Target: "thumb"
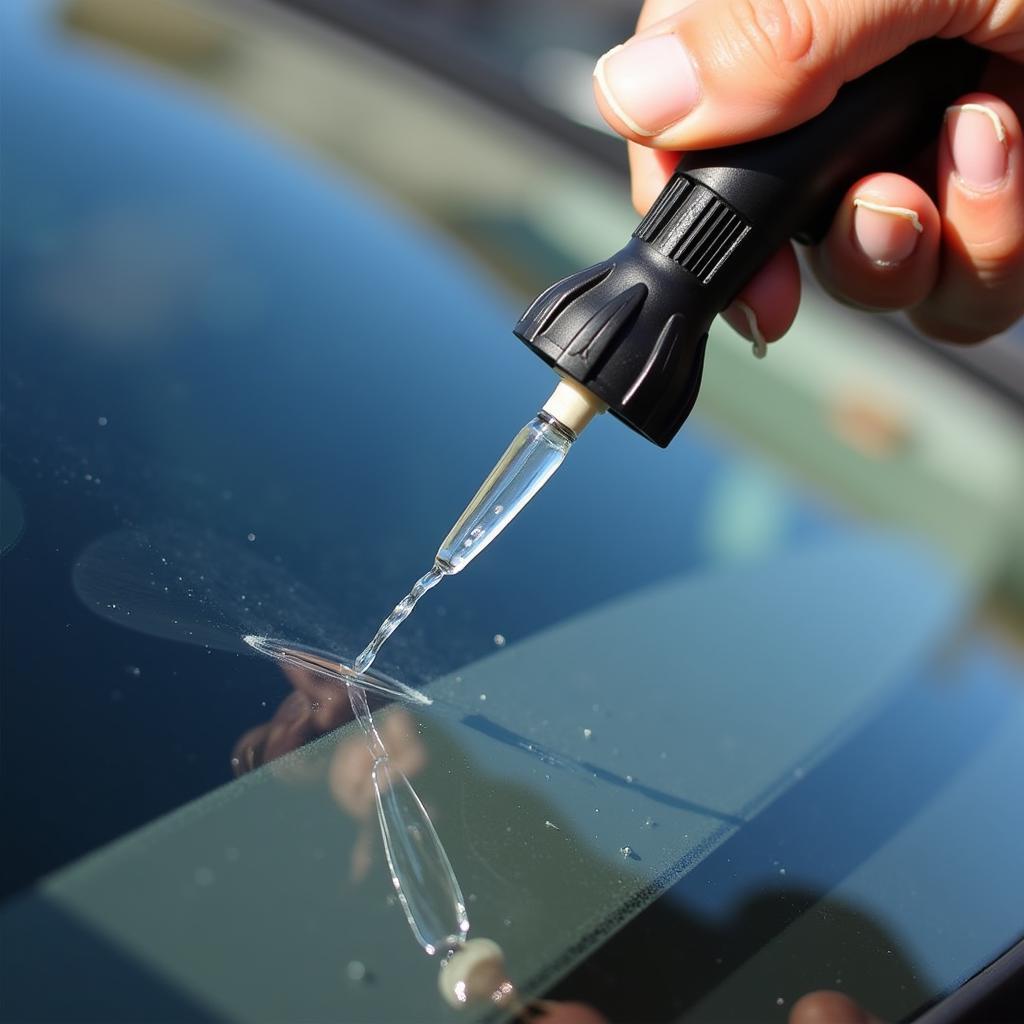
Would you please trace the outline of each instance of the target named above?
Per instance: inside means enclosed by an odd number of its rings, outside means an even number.
[[[740,142],[776,133],[807,120],[827,107],[842,84],[859,76],[919,40],[935,35],[957,36],[1007,52],[1024,31],[1024,2],[996,5],[968,0],[921,0],[912,4],[881,0],[690,0],[676,14],[657,22],[602,57],[595,68],[595,89],[601,112],[612,127],[625,137],[663,150],[697,149]],[[996,22],[993,8],[1004,8],[1004,15]]]

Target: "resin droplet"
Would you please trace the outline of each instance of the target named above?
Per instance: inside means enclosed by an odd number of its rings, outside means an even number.
[[[507,978],[504,955],[498,944],[487,938],[477,938],[469,941],[448,960],[443,962],[439,974],[438,983],[441,994],[448,1004],[458,1009],[467,1005],[488,1003],[500,1007],[514,997],[514,989]]]

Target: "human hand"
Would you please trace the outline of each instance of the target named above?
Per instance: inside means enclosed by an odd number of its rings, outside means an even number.
[[[822,283],[839,301],[874,310],[907,309],[913,324],[930,336],[960,343],[978,342],[1011,326],[1024,312],[1024,21],[1024,0],[925,0],[911,5],[869,0],[646,0],[635,36],[600,59],[595,70],[595,92],[603,116],[629,143],[634,206],[645,213],[672,173],[680,151],[732,144],[780,132],[813,117],[829,104],[840,86],[893,56],[912,43],[932,36],[959,37],[994,52],[981,91],[961,97],[948,111],[930,167],[916,168],[918,180],[892,172],[872,174],[851,186],[824,241],[810,251],[810,261]],[[799,273],[792,245],[787,244],[743,289],[723,316],[749,340],[776,341],[792,324],[800,299]]]

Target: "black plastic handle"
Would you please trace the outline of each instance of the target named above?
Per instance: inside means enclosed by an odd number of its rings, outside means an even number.
[[[755,142],[687,154],[627,244],[618,254],[549,288],[525,312],[514,333],[546,361],[599,396],[620,419],[656,444],[666,446],[689,414],[699,389],[706,338],[711,322],[788,238],[815,241],[825,232],[844,191],[864,174],[901,165],[923,150],[938,134],[946,107],[978,83],[987,54],[963,42],[934,39],[910,47],[899,56],[842,87],[832,104],[815,118],[787,132]]]
[[[988,54],[960,40],[931,40],[917,44],[840,89],[830,106],[809,121],[785,133],[745,144],[685,154],[676,170],[720,195],[777,247],[788,237],[810,243],[824,236],[845,190],[862,176],[883,169],[898,169],[934,141],[946,107],[977,85]]]

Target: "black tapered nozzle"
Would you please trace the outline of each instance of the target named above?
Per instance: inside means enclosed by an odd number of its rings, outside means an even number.
[[[763,251],[765,233],[754,231],[750,222],[713,190],[677,172],[636,229],[628,244],[611,258],[551,286],[527,309],[513,332],[558,371],[584,385],[609,406],[610,411],[649,440],[663,447],[671,441],[693,407],[700,385],[707,334],[714,316],[732,299],[738,278],[743,280],[771,254]]]
[[[707,332],[714,313],[700,319],[689,312],[696,308],[689,280],[668,259],[645,245],[634,240],[612,258],[556,284],[543,293],[525,313],[513,331],[555,369],[585,386],[607,404],[613,413],[651,441],[662,446],[667,445],[689,413],[699,389]]]
[[[918,153],[939,132],[944,110],[977,83],[986,55],[962,41],[931,40],[917,45],[841,89],[830,106],[817,117],[781,135],[736,146],[687,154],[625,247],[609,259],[553,285],[528,307],[513,332],[552,367],[591,390],[619,419],[659,446],[667,446],[691,411],[699,389],[708,330],[713,319],[787,240],[814,241],[822,236],[845,189],[867,173],[898,165]]]

